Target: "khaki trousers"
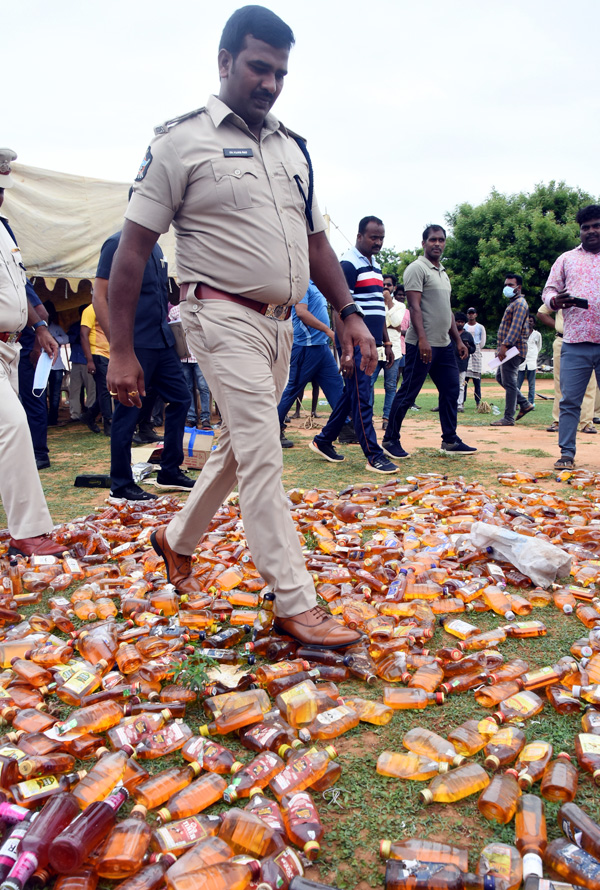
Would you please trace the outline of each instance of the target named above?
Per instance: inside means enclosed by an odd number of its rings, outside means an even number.
[[[222,424],[217,448],[211,454],[184,507],[169,524],[167,535],[168,544],[177,552],[191,555],[220,506],[237,484],[245,535],[257,569],[276,595],[275,612],[280,617],[291,616],[316,606],[316,596],[313,581],[308,573],[281,480],[283,464],[277,406],[287,381],[293,334],[291,321],[281,322],[234,303],[216,300],[200,301],[190,294],[181,307],[181,319],[190,350],[195,356],[221,412]]]
[[[592,374],[584,395],[581,406],[581,412],[578,430],[581,430],[588,425],[593,425],[593,420],[597,390],[596,375]],[[552,417],[554,422],[558,423],[559,419],[559,406],[561,397],[560,382],[560,359],[563,340],[559,337],[555,337],[553,345],[553,367],[554,389],[554,399]]]
[[[12,537],[19,540],[52,532],[53,524],[44,495],[36,465],[32,442],[26,415],[18,396],[18,367],[20,348],[0,342],[0,498],[7,516],[8,528]]]
[[[78,363],[73,363],[71,367],[69,386],[69,395],[70,417],[73,419],[80,419],[81,415],[81,403],[80,398],[82,386],[85,388],[85,408],[88,409],[92,407],[96,398],[96,389],[94,377],[88,372],[86,364]]]

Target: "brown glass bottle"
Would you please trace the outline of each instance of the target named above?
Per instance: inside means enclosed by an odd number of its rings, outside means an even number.
[[[478,809],[487,820],[502,824],[506,824],[511,821],[515,813],[518,800],[521,794],[517,779],[518,775],[515,770],[509,769],[502,775],[495,775],[489,784],[483,791],[478,800]]]
[[[169,800],[176,793],[189,785],[193,779],[197,778],[201,772],[200,764],[192,762],[183,768],[172,767],[152,776],[148,780],[137,786],[134,792],[135,800],[148,809],[153,809]]]
[[[525,879],[531,874],[541,877],[543,872],[542,865],[542,857],[547,845],[547,834],[543,799],[534,794],[524,794],[518,801],[515,819],[515,843],[523,858],[523,872]]]

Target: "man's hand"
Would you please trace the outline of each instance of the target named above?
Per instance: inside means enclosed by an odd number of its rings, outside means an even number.
[[[550,301],[550,307],[556,311],[562,309],[574,307],[574,298],[568,293],[567,289],[558,292]]]
[[[126,407],[141,407],[141,397],[146,396],[143,370],[133,351],[125,353],[121,352],[118,356],[111,356],[107,373],[107,386],[111,395]]]
[[[503,361],[506,355],[508,349],[507,345],[503,344],[497,348],[496,353],[497,358],[501,361]]]
[[[391,344],[386,344],[384,348],[385,348],[386,362],[385,369],[389,369],[394,365],[395,358]]]
[[[87,365],[87,370],[89,374],[95,375],[96,371],[96,367],[94,362],[93,359],[92,360],[88,360]]]
[[[424,336],[419,338],[418,345],[420,357],[423,363],[427,364],[431,363],[432,359],[432,349],[426,337]]]
[[[352,376],[354,369],[354,348],[358,347],[361,354],[360,369],[368,375],[373,373],[378,361],[376,344],[374,339],[361,318],[356,314],[350,314],[344,322],[339,322],[338,335],[341,345],[341,360],[342,374],[347,377]]]
[[[458,354],[460,359],[463,360],[469,356],[468,348],[465,343],[461,340],[460,344],[457,344]]]
[[[46,326],[40,326],[35,330],[36,342],[36,347],[38,347],[49,355],[54,363],[59,353],[59,345],[51,334]]]

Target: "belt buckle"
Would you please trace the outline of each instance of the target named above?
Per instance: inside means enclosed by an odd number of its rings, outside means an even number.
[[[12,345],[18,342],[20,338],[20,332],[14,332],[10,333],[7,341],[5,341],[11,345]]]
[[[264,314],[268,318],[272,318],[279,321],[286,321],[290,316],[291,312],[291,308],[284,305],[272,304],[268,304]]]

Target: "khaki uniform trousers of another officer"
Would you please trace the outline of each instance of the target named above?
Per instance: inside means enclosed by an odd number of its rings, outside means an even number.
[[[0,498],[7,516],[8,528],[12,537],[18,540],[50,533],[54,526],[47,506],[36,465],[32,442],[25,412],[18,397],[18,383],[17,372],[20,348],[17,344],[0,341]],[[25,326],[27,315],[27,301],[25,287],[25,274],[20,266],[20,254],[2,223],[0,223],[0,332],[8,333],[20,330]]]
[[[181,318],[191,352],[195,355],[219,407],[223,421],[219,442],[196,482],[182,511],[175,516],[168,528],[168,543],[177,552],[191,554],[219,508],[238,482],[240,505],[244,522],[244,530],[256,567],[277,596],[276,612],[281,618],[296,614],[315,606],[314,585],[306,567],[281,480],[283,463],[277,407],[288,378],[293,332],[291,320],[279,321],[237,304],[218,300],[199,300],[190,293],[181,305]]]

